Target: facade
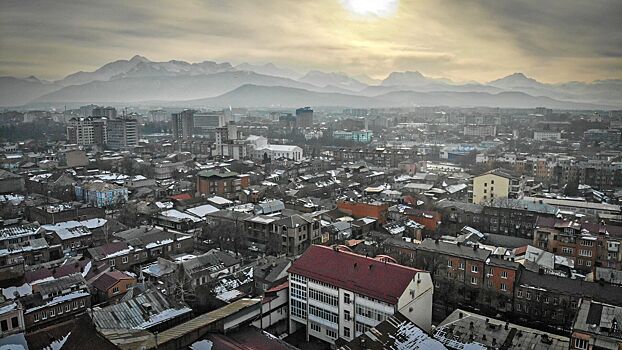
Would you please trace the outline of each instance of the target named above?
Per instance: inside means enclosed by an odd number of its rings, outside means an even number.
[[[0,338],[2,338],[14,334],[23,332],[25,328],[23,312],[23,308],[21,304],[11,300],[5,301],[4,297],[0,296]]]
[[[620,243],[622,235],[622,228],[615,226],[600,224],[581,223],[576,221],[566,221],[554,218],[539,217],[534,232],[533,245],[539,248],[566,258],[571,262],[578,271],[588,274],[594,272],[596,267],[600,267],[616,269],[622,269],[622,255],[620,251]]]
[[[100,118],[86,117],[88,118],[73,118],[69,120],[67,128],[67,139],[69,144],[86,145],[92,145],[97,144],[101,145],[105,144],[106,140],[104,135],[106,134],[106,121]]]
[[[368,143],[372,141],[373,133],[374,132],[366,130],[352,131],[342,131],[338,130],[333,132],[333,138],[339,140],[351,141],[355,142],[364,143]]]
[[[312,245],[300,258],[294,262],[289,270],[290,310],[290,333],[300,328],[305,328],[307,337],[314,337],[332,344],[339,338],[350,341],[398,312],[400,312],[419,327],[427,331],[431,330],[431,321],[433,286],[429,273],[389,262],[363,256],[331,247]]]
[[[533,139],[539,141],[543,141],[547,140],[554,141],[561,140],[561,132],[557,131],[543,130],[535,130],[534,133]]]
[[[490,203],[496,200],[503,199],[515,199],[523,197],[523,189],[524,183],[523,178],[502,169],[495,169],[479,176],[474,177],[473,182],[473,198],[472,202],[476,204],[483,204]]]
[[[496,136],[496,125],[481,125],[472,124],[464,126],[463,131],[464,136],[487,137],[492,137]]]
[[[209,137],[214,137],[217,128],[224,127],[227,123],[227,119],[223,111],[216,111],[218,112],[200,113],[194,113],[193,119],[194,129],[194,134]]]
[[[40,283],[33,286],[33,294],[24,297],[18,300],[23,305],[24,311],[24,318],[26,329],[29,330],[41,328],[53,323],[57,323],[75,317],[75,315],[85,312],[91,306],[91,297],[86,282],[80,273],[76,273],[71,275]]]
[[[314,120],[313,110],[309,107],[303,107],[305,108],[300,108],[296,109],[296,126],[299,128],[303,128],[312,127],[313,125]]]
[[[193,137],[194,131],[194,110],[185,110],[178,113],[172,113],[172,125],[173,137],[176,139],[189,139]]]
[[[114,150],[132,148],[138,146],[139,134],[139,125],[137,119],[129,117],[124,117],[107,120],[107,147]]]
[[[196,186],[198,195],[204,195],[209,196],[216,195],[224,197],[228,199],[233,199],[237,198],[240,191],[249,187],[250,185],[250,176],[245,174],[239,174],[235,172],[225,170],[221,168],[215,171],[209,170],[200,171],[197,175],[197,184]]]
[[[2,169],[0,169],[0,194],[9,193],[19,193],[24,191],[25,187],[25,181],[23,177]]]
[[[248,150],[247,152],[253,159],[260,160],[267,158],[272,159],[280,159],[282,158],[290,160],[298,161],[302,160],[303,155],[303,151],[301,147],[290,145],[281,145],[269,144],[267,139],[264,137],[252,135],[246,139],[248,146]]]
[[[93,289],[100,301],[108,300],[118,298],[125,294],[129,288],[136,284],[137,281],[135,277],[118,270],[106,272],[95,279],[92,283]]]
[[[371,217],[377,219],[381,224],[387,221],[388,210],[391,204],[387,203],[378,201],[370,202],[348,201],[337,201],[337,208],[341,211],[356,218]]]
[[[76,199],[88,204],[92,204],[100,208],[102,207],[113,206],[120,203],[125,203],[128,199],[128,192],[127,188],[102,182],[89,182],[75,186],[75,191]]]
[[[106,118],[110,119],[118,117],[117,116],[117,110],[113,107],[98,107],[100,106],[92,108],[91,116],[98,118]]]

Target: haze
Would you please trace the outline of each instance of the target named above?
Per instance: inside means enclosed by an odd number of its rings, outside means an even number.
[[[107,62],[140,54],[155,60],[179,59],[194,62],[207,60],[260,63],[270,62],[302,71],[313,69],[345,72],[352,75],[364,74],[374,78],[383,78],[392,71],[418,70],[429,76],[443,77],[458,81],[486,81],[519,71],[545,82],[582,81],[622,77],[622,1],[531,0],[504,2],[485,0],[462,2],[441,0],[433,1],[318,0],[308,1],[124,1],[0,1],[0,75],[23,76],[33,75],[46,79],[58,79],[78,70],[91,71]]]

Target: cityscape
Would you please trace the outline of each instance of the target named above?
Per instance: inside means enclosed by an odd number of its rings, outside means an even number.
[[[0,350],[79,349],[386,350],[581,350],[622,349],[622,24],[622,4],[614,1],[528,0],[517,2],[416,2],[393,0],[246,1],[104,2],[64,0],[59,2],[7,1],[0,4]]]

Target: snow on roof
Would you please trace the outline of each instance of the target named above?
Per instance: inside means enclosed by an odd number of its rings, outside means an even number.
[[[208,201],[212,202],[216,204],[220,204],[223,205],[228,204],[232,204],[233,202],[225,198],[218,196],[215,196],[208,198]]]
[[[81,224],[89,229],[95,229],[104,226],[107,222],[107,220],[102,218],[92,218],[94,219],[83,220],[85,221],[80,221]]]
[[[67,221],[59,223],[41,226],[47,231],[51,231],[56,233],[61,240],[71,239],[86,236],[88,236],[92,234],[90,230],[80,222],[76,221]]]
[[[31,313],[38,310],[61,303],[83,297],[90,296],[90,294],[86,291],[76,291],[68,294],[55,297],[43,305],[38,306],[25,310],[24,313],[25,314]]]
[[[175,209],[169,209],[171,210],[167,210],[160,213],[160,216],[176,220],[189,220],[195,222],[200,222],[201,220],[202,219],[196,217],[196,216],[184,213],[179,211]]]
[[[159,313],[153,315],[146,321],[132,328],[134,329],[147,329],[156,325],[164,322],[192,311],[189,307],[184,307],[179,309],[172,308],[166,309]]]
[[[188,209],[185,211],[200,218],[204,218],[207,214],[218,211],[219,209],[209,204],[204,204],[206,205],[203,205]]]
[[[30,284],[26,283],[22,284],[24,285],[18,286],[13,286],[5,288],[2,289],[2,295],[3,295],[5,299],[10,300],[16,299],[16,293],[15,295],[16,291],[20,297],[32,294],[32,288]]]

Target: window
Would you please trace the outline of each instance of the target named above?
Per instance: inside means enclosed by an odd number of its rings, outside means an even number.
[[[501,283],[501,290],[503,291],[507,291],[507,285],[505,283]]]
[[[523,310],[522,309],[522,308],[521,304],[517,304],[516,306],[516,310],[519,311]]]
[[[471,277],[471,284],[476,285],[477,283],[477,279],[475,277]]]
[[[112,290],[113,294],[118,294],[120,290],[119,291],[119,287],[114,287]]]
[[[350,311],[349,310],[345,310],[344,313],[344,318],[346,321],[350,321],[351,319]]]
[[[11,321],[12,328],[18,328],[19,326],[19,322],[17,317],[13,317],[12,316]]]
[[[74,300],[73,307],[74,310],[78,308],[78,303],[79,302],[75,301]]]
[[[115,266],[116,264],[116,260],[114,259],[110,259],[109,262],[110,266]]]
[[[531,300],[531,292],[527,292],[526,294],[526,298],[529,300]]]
[[[472,273],[478,273],[478,266],[474,265],[472,265],[471,270]]]
[[[45,311],[41,313],[41,318],[42,320],[46,320],[48,316],[47,315],[47,311],[46,313]]]
[[[350,328],[348,327],[344,327],[344,337],[348,338],[352,337],[351,336]]]
[[[517,296],[518,298],[522,298],[523,294],[521,290],[518,290],[517,292]]]
[[[181,247],[181,243],[180,242],[176,243],[177,250],[178,249],[182,248]]]
[[[501,274],[501,278],[506,279],[508,278],[508,274],[507,271],[502,271]]]
[[[139,254],[134,254],[134,260],[137,261],[139,260]]]
[[[313,305],[309,305],[309,314],[323,319],[329,322],[337,324],[339,318],[338,314],[329,311],[321,308],[319,308]]]
[[[585,264],[585,266],[590,267],[591,267],[592,264],[590,260],[587,260]]]
[[[128,256],[124,256],[123,258],[122,256],[122,262],[124,263],[128,263],[129,259],[129,258]]]
[[[82,299],[80,301],[80,307],[84,307],[85,305],[85,301],[86,300]]]
[[[338,305],[338,297],[321,291],[310,288],[309,289],[309,299],[311,299],[316,300],[329,305],[336,306]]]
[[[453,266],[453,262],[450,260],[448,260],[447,265],[447,267],[452,268]]]
[[[575,341],[575,348],[580,349],[588,349],[588,341],[581,339],[576,338]]]
[[[50,318],[55,316],[56,312],[54,309],[51,309],[49,312],[49,314]]]
[[[65,311],[68,312],[71,310],[71,304],[69,303],[65,305]]]
[[[461,270],[464,270],[464,262],[461,262],[459,266],[460,271]]]
[[[326,331],[326,335],[331,338],[336,339],[337,337],[337,332],[334,330],[327,328]]]
[[[344,303],[346,304],[350,304],[351,302],[350,298],[350,294],[346,293],[344,293]]]
[[[316,332],[321,332],[321,326],[318,324],[314,322],[311,322],[310,325],[311,330],[312,330]]]
[[[63,312],[63,308],[64,307],[60,306],[57,308],[57,312],[59,315],[63,313],[64,311]]]
[[[0,327],[3,332],[6,331],[8,331],[8,324],[7,320],[4,320],[0,321]]]
[[[39,314],[37,313],[35,314],[34,315],[34,322],[38,322],[39,320]]]

